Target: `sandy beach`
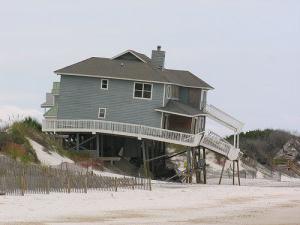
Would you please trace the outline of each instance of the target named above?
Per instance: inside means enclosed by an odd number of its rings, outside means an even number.
[[[139,190],[135,191],[107,192],[91,192],[87,194],[78,194],[74,193],[68,194],[33,195],[17,196],[4,196],[0,197],[0,225],[82,225],[111,224],[201,224],[223,225],[227,224],[238,225],[300,225],[300,187],[267,187],[239,186],[190,185],[168,184],[154,184],[153,191],[147,191]]]

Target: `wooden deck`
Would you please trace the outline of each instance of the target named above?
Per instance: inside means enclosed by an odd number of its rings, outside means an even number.
[[[63,132],[90,132],[94,134],[99,133],[111,134],[124,136],[135,137],[139,139],[146,139],[181,145],[191,147],[195,147],[202,146],[223,155],[227,157],[231,160],[237,160],[240,151],[224,139],[215,133],[210,131],[208,132],[203,132],[196,134],[192,134],[180,132],[158,128],[140,125],[133,124],[99,120],[54,120],[43,120],[42,127],[43,132],[52,132],[56,133]]]

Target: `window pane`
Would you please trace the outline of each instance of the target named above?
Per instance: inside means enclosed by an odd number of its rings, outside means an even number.
[[[144,90],[146,91],[150,91],[151,92],[152,85],[148,84],[144,84]]]
[[[149,98],[150,100],[151,96],[151,92],[147,91],[144,91],[143,96],[143,98]]]
[[[143,88],[143,84],[141,83],[135,83],[135,90],[142,90]]]
[[[99,118],[105,118],[105,114],[106,110],[104,108],[100,108],[99,111],[99,116],[98,114]]]
[[[101,88],[104,89],[108,89],[108,80],[101,80]]]
[[[167,97],[169,100],[172,96],[172,92],[171,94],[172,89],[171,91],[171,85],[168,85],[167,88]]]
[[[142,96],[142,91],[135,91],[135,93],[134,97],[136,97],[141,98]]]

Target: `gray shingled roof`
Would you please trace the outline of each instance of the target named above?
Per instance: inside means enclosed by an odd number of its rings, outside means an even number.
[[[150,60],[146,55],[133,51],[136,54],[140,57],[144,59],[147,63],[140,62],[136,61],[122,60],[117,60],[106,58],[93,57],[55,71],[56,75],[57,74],[80,75],[106,77],[107,78],[124,79],[144,81],[152,82],[169,83],[178,85],[198,88],[202,88],[213,89],[211,86],[193,74],[188,71],[176,70],[165,69],[161,71],[161,70],[154,69],[151,65]]]
[[[189,117],[193,117],[198,115],[205,114],[202,110],[195,108],[176,100],[170,100],[166,105],[165,107],[156,108],[155,110],[157,111],[170,113],[173,114],[181,115]]]

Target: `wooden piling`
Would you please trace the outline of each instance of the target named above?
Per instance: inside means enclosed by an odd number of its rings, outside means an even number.
[[[240,187],[240,175],[239,164],[239,160],[237,160],[237,166],[238,180],[238,184]]]
[[[231,161],[233,162],[233,185],[235,185],[235,161]]]
[[[222,168],[221,175],[219,180],[219,184],[220,186],[221,182],[224,170],[226,163],[227,160],[224,156],[224,162]]]
[[[118,187],[117,180],[118,178],[115,177],[114,180],[115,192],[117,192]]]
[[[206,150],[207,149],[203,148],[203,158],[204,162],[203,173],[204,184],[207,184],[207,180],[206,165]]]

